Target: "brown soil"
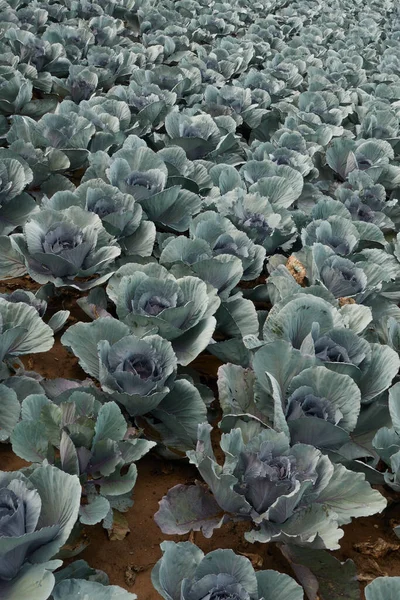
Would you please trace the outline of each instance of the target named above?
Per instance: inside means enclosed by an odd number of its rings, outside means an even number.
[[[171,487],[179,483],[192,483],[196,477],[196,470],[184,461],[166,461],[151,453],[138,463],[138,479],[134,492],[135,504],[126,514],[131,533],[123,541],[109,541],[105,530],[100,526],[85,529],[91,544],[78,556],[88,561],[91,566],[106,571],[112,584],[117,584],[138,595],[138,600],[158,600],[159,596],[150,583],[151,570],[161,554],[159,544],[165,539],[180,541],[191,539],[206,552],[218,548],[230,548],[249,557],[256,568],[274,569],[291,574],[287,563],[274,545],[249,544],[243,538],[243,526],[235,524],[226,525],[208,540],[200,533],[179,537],[163,536],[153,519],[159,501]],[[400,504],[385,490],[389,501],[389,508],[381,515],[358,519],[344,527],[345,532],[340,551],[334,553],[341,561],[350,558],[356,562],[361,588],[379,575],[400,576],[400,550],[396,549],[400,542],[393,533],[392,527],[400,522]],[[61,344],[58,334],[53,350],[44,354],[34,354],[23,359],[27,369],[36,371],[47,378],[62,377],[83,380],[86,376],[79,366],[75,357],[71,356]],[[68,324],[88,319],[75,303],[77,293],[66,290],[49,308],[49,314],[62,308],[71,310],[71,316]],[[0,470],[15,470],[27,464],[13,454],[9,445],[0,443]],[[194,367],[209,378],[211,383],[219,363],[215,358],[205,355],[198,358]],[[17,288],[34,289],[38,286],[26,278],[0,284],[0,293],[9,292]]]

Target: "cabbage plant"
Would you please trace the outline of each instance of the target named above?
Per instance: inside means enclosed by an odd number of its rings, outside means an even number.
[[[68,157],[72,171],[81,167],[85,164],[88,156],[88,146],[95,132],[95,126],[85,118],[73,112],[67,114],[47,113],[37,122],[32,117],[16,115],[7,136],[8,143],[12,143],[18,141],[22,141],[27,144],[32,144],[35,148],[44,149],[50,148],[60,151]]]
[[[191,238],[195,240],[203,240],[208,243],[213,256],[226,254],[238,257],[242,262],[243,272],[242,279],[245,281],[256,279],[260,274],[262,270],[265,256],[265,251],[263,247],[254,243],[244,232],[237,229],[228,218],[225,218],[211,211],[205,211],[193,218],[189,230]]]
[[[338,187],[335,193],[336,198],[341,201],[351,214],[352,220],[367,223],[373,223],[383,230],[389,230],[394,228],[394,224],[390,217],[391,210],[393,206],[392,202],[387,202],[385,188],[380,184],[375,184],[373,180],[369,177],[367,173],[360,171],[353,171],[348,176],[348,180]]]
[[[150,334],[140,338],[132,334],[130,328],[126,324],[111,317],[101,317],[90,323],[79,323],[69,328],[62,338],[62,343],[72,349],[83,369],[100,383],[102,390],[100,401],[114,400],[122,405],[132,417],[140,416],[139,427],[143,426],[143,417],[148,424],[146,435],[159,443],[158,450],[170,458],[182,458],[186,451],[195,447],[197,439],[197,425],[207,421],[207,406],[212,400],[212,395],[207,387],[193,382],[189,376],[183,374],[176,379],[177,359],[170,342],[155,334]],[[52,385],[51,381],[45,382],[44,388],[56,398],[68,390],[71,384],[68,380],[61,380]],[[97,396],[100,390],[86,386],[85,391]],[[73,387],[80,386],[79,382],[74,382]]]
[[[211,427],[207,424],[199,425],[199,439],[196,451],[187,452],[189,459],[198,469],[212,494],[200,484],[192,486],[178,485],[172,488],[160,503],[160,508],[154,519],[165,534],[182,534],[192,530],[201,530],[206,537],[210,537],[214,530],[230,519],[246,521],[253,529],[245,533],[245,538],[251,542],[265,542],[277,541],[319,549],[336,549],[343,534],[340,526],[351,522],[353,517],[370,515],[383,510],[387,504],[385,498],[367,483],[363,474],[350,471],[342,465],[334,464],[315,447],[305,444],[290,445],[286,435],[270,429],[255,431],[244,424],[245,435],[239,427],[222,436],[220,446],[225,457],[223,465],[218,464],[212,448],[210,435]]]
[[[128,105],[122,101],[111,99],[106,99],[102,97],[93,96],[88,100],[83,100],[77,105],[71,100],[64,99],[57,107],[57,114],[68,116],[72,112],[86,119],[95,126],[95,132],[88,147],[91,153],[98,151],[106,151],[112,148],[121,146],[131,129],[131,116]]]
[[[286,250],[290,249],[298,235],[297,229],[289,211],[283,206],[273,204],[268,194],[254,192],[249,194],[240,189],[236,189],[212,200],[220,214],[230,219],[237,228],[245,232],[249,238],[266,249],[267,254],[271,254],[279,248]]]
[[[148,221],[139,203],[137,203],[131,195],[121,193],[117,188],[106,183],[100,179],[94,179],[86,182],[77,187],[75,191],[58,191],[49,198],[43,198],[43,206],[55,210],[63,210],[75,206],[98,215],[106,231],[117,240],[119,245],[126,255],[149,256],[152,252],[156,234],[154,223]]]
[[[61,21],[65,21],[63,18],[58,22],[53,22],[49,24],[42,36],[42,39],[52,44],[60,44],[64,47],[67,58],[74,61],[79,60],[85,56],[89,47],[93,45],[95,41],[94,36],[88,27],[85,27],[83,22],[73,23],[69,26]]]
[[[162,227],[168,227],[176,231],[186,231],[190,222],[190,217],[199,212],[201,201],[199,196],[187,189],[183,189],[179,184],[167,187],[168,171],[166,164],[159,154],[150,149],[143,140],[134,135],[129,135],[122,147],[110,157],[104,152],[99,151],[89,157],[90,165],[86,172],[82,181],[85,182],[91,179],[100,178],[116,187],[124,194],[131,194],[137,202],[139,202],[150,220]]]
[[[78,323],[69,328],[62,338],[62,343],[71,349],[78,358],[81,366],[88,374],[99,381],[103,390],[109,394],[111,398],[124,405],[131,416],[141,415],[154,410],[172,388],[176,375],[177,359],[170,342],[157,335],[149,335],[143,338],[133,335],[127,325],[110,317],[102,317],[90,323]]]
[[[354,302],[364,303],[366,299],[374,293],[381,290],[383,281],[388,279],[379,267],[371,261],[368,265],[363,261],[354,262],[350,259],[338,255],[330,246],[315,242],[310,248],[306,247],[299,252],[294,254],[295,259],[299,260],[305,269],[308,282],[312,285],[321,284],[337,299],[345,299],[354,298]]]
[[[330,168],[341,177],[345,179],[349,174],[355,170],[363,171],[376,183],[384,182],[385,187],[392,189],[393,183],[395,186],[400,174],[398,168],[389,165],[390,161],[394,156],[393,149],[388,141],[380,139],[373,138],[371,139],[360,139],[356,141],[347,139],[336,139],[326,152],[326,160]]]
[[[336,215],[323,219],[318,219],[311,222],[301,233],[303,246],[310,246],[318,242],[327,246],[340,256],[346,257],[356,250],[360,237],[358,230],[352,221]]]
[[[15,158],[22,162],[22,160],[28,165],[32,172],[32,179],[29,184],[30,196],[41,197],[46,187],[46,193],[54,193],[54,186],[58,189],[72,189],[73,185],[65,175],[71,164],[70,160],[64,152],[56,148],[39,148],[31,142],[25,142],[23,139],[18,138],[9,145],[8,153],[10,157]],[[13,206],[15,212],[19,207]]]
[[[82,290],[89,289],[107,280],[112,275],[106,271],[111,267],[113,260],[120,255],[121,251],[114,238],[106,232],[98,215],[89,212],[77,206],[73,206],[64,210],[43,209],[29,220],[25,226],[22,234],[14,234],[12,240],[14,248],[20,255],[20,263],[24,264],[27,271],[34,280],[42,284],[50,282],[57,287],[70,286]],[[96,278],[98,274],[102,275]]]
[[[335,299],[324,299],[304,291],[292,293],[276,303],[270,311],[263,327],[263,339],[266,345],[278,340],[285,340],[303,355],[313,356],[332,370],[350,375],[361,390],[361,400],[365,405],[370,403],[389,388],[399,369],[400,361],[396,352],[386,345],[368,342],[360,336],[372,320],[371,312],[368,308],[354,304],[343,305],[340,309],[335,306]]]
[[[27,592],[39,600],[47,600],[54,586],[55,579],[52,572],[62,564],[60,560],[51,560],[67,540],[77,519],[81,492],[79,480],[76,476],[65,473],[50,464],[33,469],[27,476],[19,472],[0,472],[0,512],[1,516],[0,527],[0,590],[2,598],[9,600],[22,597]]]
[[[244,412],[249,420],[251,415],[255,420],[285,433],[290,439],[292,444],[300,443],[310,444],[328,454],[332,460],[338,461],[370,455],[368,449],[358,446],[352,441],[351,434],[356,428],[361,409],[361,393],[355,382],[347,375],[332,371],[323,366],[316,366],[318,362],[289,347],[285,342],[279,341],[262,348],[255,353],[253,360],[253,372],[237,365],[227,364],[221,366],[218,372],[219,397],[224,417],[220,427],[225,431],[229,431]]]
[[[60,96],[70,98],[74,103],[78,104],[82,101],[89,100],[93,95],[99,83],[99,79],[95,67],[91,66],[77,65],[70,65],[68,77],[64,81],[54,77],[53,79],[54,91]]]
[[[1,91],[0,96],[0,114],[5,115],[11,115],[20,113],[27,104],[31,101],[33,89],[32,83],[17,70],[14,69],[12,72],[2,74],[0,80],[0,87]]]
[[[204,113],[193,116],[190,116],[181,112],[175,111],[168,114],[165,119],[165,126],[169,139],[167,144],[181,147],[185,150],[187,157],[191,160],[203,158],[215,149],[220,141],[221,133],[215,120],[209,115]]]
[[[302,175],[296,170],[286,165],[279,164],[269,160],[258,161],[254,160],[248,160],[241,168],[239,172],[247,188],[250,193],[258,193],[262,196],[268,199],[269,203],[275,208],[284,208],[289,209],[300,196],[302,192],[304,183]]]
[[[14,54],[20,57],[21,62],[29,62],[36,69],[38,73],[47,74],[60,74],[68,72],[69,61],[66,57],[64,48],[62,44],[58,43],[51,44],[32,32],[21,29],[13,28],[7,31],[6,36],[7,41]],[[36,15],[37,24],[44,26],[46,22],[41,22],[43,19],[43,14]],[[20,14],[26,23],[28,20],[28,15]],[[43,81],[44,77],[39,79]]]
[[[214,253],[207,240],[189,238],[185,236],[167,236],[161,243],[160,263],[171,271],[178,277],[189,275],[199,278],[216,289],[221,300],[227,298],[243,276],[243,264],[241,258],[232,252],[238,252],[238,247],[225,249],[222,254]]]
[[[135,463],[155,445],[156,443],[137,438],[129,428],[127,422],[115,402],[108,402],[102,405],[91,394],[73,390],[68,398],[58,404],[52,402],[43,394],[28,395],[22,402],[21,420],[14,429],[11,436],[13,451],[24,460],[35,463],[47,461],[63,471],[79,477],[82,495],[79,517],[81,523],[91,525],[102,521],[104,526],[109,528],[113,521],[113,508],[123,512],[133,505],[132,495],[137,476],[137,469]]]
[[[134,71],[128,86],[117,86],[110,89],[107,96],[113,98],[115,97],[127,103],[136,120],[141,134],[152,128],[159,128],[164,122],[166,116],[172,109],[176,101],[176,93],[161,88],[156,84],[146,82],[142,83],[138,83],[135,79],[139,77],[140,71]]]
[[[171,342],[179,364],[187,365],[206,348],[214,332],[216,321],[214,315],[220,303],[216,290],[198,278],[189,276],[177,279],[162,266],[155,263],[144,265],[130,263],[118,269],[107,286],[107,294],[116,306],[118,317],[131,328],[133,333],[154,332]]]
[[[190,542],[164,542],[160,545],[163,552],[162,557],[153,569],[152,574],[152,583],[159,594],[166,600],[188,600],[214,598],[231,598],[237,600],[273,600],[303,600],[303,590],[290,576],[271,570],[255,571],[249,559],[236,554],[230,549],[221,549],[215,550],[205,555],[199,548]],[[175,573],[171,579],[171,571]]]

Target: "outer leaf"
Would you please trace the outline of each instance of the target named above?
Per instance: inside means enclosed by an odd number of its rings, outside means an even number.
[[[396,432],[400,434],[400,383],[398,383],[389,389],[389,408],[390,414],[392,421],[393,427]]]
[[[256,572],[256,575],[258,587],[258,597],[266,600],[270,598],[274,600],[303,600],[304,596],[302,588],[290,576],[270,570]]]
[[[5,236],[0,236],[0,279],[8,279],[18,277],[23,277],[27,272],[23,255],[18,250],[13,241],[12,237],[3,235]]]
[[[16,355],[43,352],[50,350],[54,343],[53,330],[46,324],[42,320],[35,308],[22,302],[12,303],[0,298],[0,310],[3,321],[3,331],[12,330],[12,328],[20,328],[24,331],[14,346],[7,351],[11,354]]]
[[[50,563],[46,563],[38,565],[28,565],[23,566],[18,575],[11,581],[0,581],[0,597],[6,600],[22,600],[26,599],[33,600],[47,600],[52,592],[54,586],[55,580],[52,570],[63,563],[60,561],[53,561]]]
[[[117,443],[109,439],[104,439],[93,446],[92,456],[89,462],[88,471],[95,474],[100,473],[106,476],[113,474],[116,467],[120,462],[120,457]]]
[[[188,381],[183,379],[175,382],[174,388],[161,402],[156,409],[152,411],[151,416],[156,418],[156,422],[151,426],[161,434],[163,444],[173,450],[184,452],[194,447],[197,440],[197,430],[199,423],[207,422],[207,410],[203,400],[198,390]]]
[[[366,600],[395,600],[399,597],[400,591],[400,577],[378,577],[371,583],[365,588],[365,594]]]
[[[48,439],[45,426],[40,421],[22,421],[16,425],[11,436],[11,441],[14,452],[26,461],[36,463],[44,461],[46,459],[48,450]]]
[[[17,395],[15,391],[0,383],[0,442],[6,441],[9,438],[18,422],[20,415],[21,407]]]
[[[138,438],[131,440],[126,440],[119,443],[119,451],[121,452],[121,456],[125,463],[135,462],[137,461],[150,451],[150,449],[157,445],[155,444],[157,443],[146,440],[142,438]]]
[[[137,596],[117,586],[105,586],[98,582],[73,579],[67,579],[60,582],[55,588],[52,595],[54,600],[70,600],[74,598],[90,599],[95,598],[98,600],[136,600]]]
[[[88,504],[83,504],[80,506],[79,513],[80,523],[87,525],[93,525],[102,521],[107,515],[110,510],[110,504],[108,500],[102,496],[97,495],[95,496],[88,496]]]
[[[359,600],[360,596],[360,590],[357,575],[356,567],[353,561],[349,559],[342,563],[330,554],[325,551],[300,548],[285,545],[282,549],[284,556],[288,559],[298,578],[305,590],[309,600],[317,600],[318,597],[322,600],[336,600],[341,597],[344,600]]]
[[[118,406],[113,401],[105,404],[100,408],[95,427],[95,433],[93,441],[93,446],[101,440],[109,439],[111,440],[118,441],[123,439],[127,430],[127,424]]]
[[[190,579],[194,576],[197,567],[205,555],[199,548],[190,542],[184,542],[176,543],[168,541],[164,541],[160,546],[164,556],[158,562],[152,571],[151,578],[153,585],[159,594],[167,600],[180,600],[181,596],[181,585],[183,577]]]
[[[102,495],[111,496],[116,496],[130,492],[136,483],[137,473],[137,469],[135,464],[131,464],[128,470],[125,474],[121,475],[120,470],[116,470],[109,476],[102,479],[97,482],[101,485],[100,490]]]
[[[248,412],[257,416],[257,411],[254,401],[254,390],[255,376],[254,371],[236,365],[226,364],[218,368],[218,388],[220,404],[224,414],[239,414]]]
[[[178,363],[185,366],[194,360],[207,346],[209,344],[216,327],[216,319],[212,316],[202,320],[196,325],[172,342],[172,345],[178,359]]]
[[[72,475],[78,475],[78,477],[80,473],[79,462],[77,452],[73,443],[71,439],[65,431],[62,431],[61,441],[60,446],[60,457],[62,470]]]
[[[43,394],[30,394],[23,400],[21,408],[21,416],[23,420],[37,421],[40,419],[41,415],[42,408],[46,405],[50,403],[49,399]]]
[[[359,384],[362,396],[362,403],[368,403],[390,386],[391,382],[398,372],[400,367],[400,359],[397,353],[388,346],[377,344],[371,344],[372,355],[370,361],[366,366],[363,375]]]
[[[97,345],[100,340],[107,340],[112,344],[118,341],[124,336],[129,335],[130,331],[126,325],[116,319],[108,318],[101,318],[91,323],[78,323],[69,328],[66,333],[62,336],[61,341],[64,345],[70,347],[79,360],[79,363],[86,372],[97,379],[99,378],[99,360],[98,356]]]
[[[48,324],[54,332],[55,333],[61,330],[70,316],[70,311],[66,310],[61,310],[56,313],[49,319]]]
[[[81,495],[81,486],[78,477],[69,475],[54,467],[48,465],[37,468],[30,476],[29,479],[33,485],[38,491],[41,498],[44,509],[41,513],[38,523],[38,528],[43,527],[47,527],[55,524],[59,524],[59,532],[51,542],[35,551],[31,556],[31,562],[42,562],[54,556],[67,540],[77,519]]]
[[[387,501],[378,491],[374,490],[366,480],[364,474],[360,473],[356,473],[347,469],[342,465],[334,465],[334,473],[329,483],[322,491],[318,497],[317,502],[320,504],[325,504],[330,508],[334,510],[337,515],[339,524],[345,524],[351,522],[351,516],[355,517],[372,515],[383,511],[386,507]]]
[[[199,485],[191,486],[187,486],[179,484],[170,489],[167,494],[159,503],[160,507],[154,518],[163,533],[168,534],[183,534],[193,531],[201,531],[205,537],[211,537],[214,529],[220,527],[223,522],[223,513],[211,494],[203,487]]]

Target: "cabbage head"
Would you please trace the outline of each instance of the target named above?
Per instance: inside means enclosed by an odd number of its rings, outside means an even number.
[[[255,572],[250,560],[246,557],[237,555],[230,549],[217,549],[205,555],[199,548],[190,542],[182,542],[178,543],[166,541],[161,544],[163,555],[152,571],[152,583],[160,595],[166,600],[207,600],[212,598],[236,600],[303,600],[303,590],[290,576],[271,570],[259,571]],[[171,572],[175,574],[171,580]]]
[[[54,585],[53,570],[61,565],[61,561],[51,561],[67,540],[77,519],[81,492],[80,483],[76,476],[65,473],[53,466],[45,465],[34,469],[26,476],[19,472],[0,472],[0,594],[2,598],[8,599],[25,597],[23,590],[27,590],[38,600],[47,600]]]

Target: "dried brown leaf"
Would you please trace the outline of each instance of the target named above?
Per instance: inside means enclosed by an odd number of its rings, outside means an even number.
[[[123,514],[116,510],[114,510],[113,515],[113,522],[111,528],[107,530],[109,539],[112,541],[119,541],[123,540],[130,531],[127,519]]]
[[[292,255],[287,259],[286,267],[293,277],[297,283],[303,287],[305,287],[306,283],[306,270],[304,266],[298,259]]]
[[[354,298],[344,297],[338,298],[340,307],[350,304],[356,304],[356,302]]]
[[[395,543],[386,541],[382,538],[376,539],[378,540],[355,543],[353,546],[356,551],[364,555],[368,555],[377,558],[381,558],[387,555],[388,553],[398,551],[400,548],[400,543]]]
[[[248,553],[238,552],[243,556],[244,556],[250,560],[254,568],[258,568],[259,569],[263,567],[263,557],[258,554],[254,553]]]

